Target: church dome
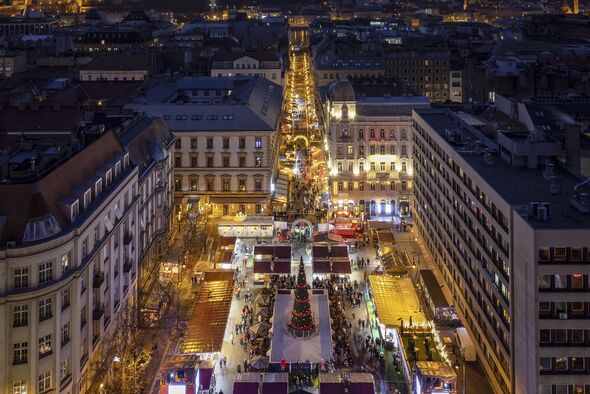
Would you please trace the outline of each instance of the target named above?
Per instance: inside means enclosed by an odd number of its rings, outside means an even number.
[[[345,78],[342,78],[338,80],[331,83],[329,87],[329,96],[331,101],[355,101],[355,95],[353,87],[349,80]]]

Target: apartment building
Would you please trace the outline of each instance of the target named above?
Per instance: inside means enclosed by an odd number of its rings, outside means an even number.
[[[590,247],[590,206],[588,202],[589,183],[559,168],[555,159],[562,149],[560,142],[538,131],[499,130],[493,141],[449,109],[422,109],[413,112],[414,203],[413,212],[416,225],[454,298],[454,304],[476,347],[479,358],[497,393],[589,393],[590,353],[589,304]]]
[[[211,68],[211,77],[218,77],[249,76],[258,77],[262,77],[279,85],[283,85],[283,70],[281,58],[275,53],[269,51],[265,52],[258,51],[254,52],[227,52],[223,51],[216,54],[213,58]]]
[[[134,298],[138,255],[138,169],[113,132],[107,132],[97,137],[95,142],[70,155],[43,140],[16,145],[2,172],[4,180],[0,186],[0,268],[2,272],[0,283],[0,392],[14,394],[58,392],[63,393],[88,393],[93,374],[90,360],[103,351],[113,330],[118,313],[126,303]]]
[[[430,102],[443,102],[449,100],[450,88],[450,52],[443,42],[418,37],[414,39],[408,39],[403,45],[395,46],[390,46],[384,54],[385,76],[396,78],[401,82],[409,85],[413,90],[429,98]]]
[[[137,236],[138,240],[138,277],[137,286],[140,305],[143,305],[158,279],[160,258],[167,248],[168,244],[169,231],[172,227],[174,199],[173,176],[174,164],[173,160],[175,139],[162,119],[144,116],[129,121],[121,127],[118,137],[129,153],[131,163],[138,167],[138,215],[139,223]]]
[[[330,176],[332,201],[334,206],[370,216],[409,216],[413,176],[411,133],[413,109],[430,107],[428,99],[422,96],[388,96],[382,95],[366,96],[357,91],[351,82],[344,78],[329,85],[325,107],[326,118],[328,122],[328,139],[331,156]],[[377,89],[373,86],[368,87],[375,93]]]
[[[198,208],[201,212],[214,215],[257,214],[267,213],[274,186],[277,168],[279,118],[282,101],[282,87],[263,78],[245,77],[222,78],[212,77],[183,77],[154,83],[153,87],[125,106],[130,109],[162,118],[176,138],[174,153],[174,188],[177,205],[190,205]]]

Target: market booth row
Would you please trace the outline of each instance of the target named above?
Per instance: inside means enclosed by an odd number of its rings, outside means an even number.
[[[451,327],[457,327],[461,325],[460,319],[453,306],[449,305],[435,276],[434,272],[431,270],[420,270],[419,282],[424,294],[430,310],[436,321],[440,322]]]
[[[382,336],[385,340],[386,347],[391,349],[396,348],[401,350],[400,354],[403,365],[403,370],[406,382],[415,388],[421,387],[421,391],[413,391],[417,393],[456,393],[456,383],[453,378],[448,376],[450,372],[454,377],[454,371],[447,368],[450,364],[446,349],[432,321],[428,320],[421,309],[420,303],[411,279],[396,277],[388,275],[370,275],[369,280],[373,294],[374,304],[371,306],[375,315]],[[432,386],[433,382],[445,382],[441,390],[428,391],[428,387]],[[421,361],[430,362],[429,367],[426,373],[426,366],[420,371],[417,363]],[[434,371],[440,371],[443,375],[429,375]]]
[[[255,283],[268,282],[270,275],[291,274],[291,244],[279,244],[277,245],[256,245],[254,248],[254,263],[253,270]]]
[[[342,375],[339,373],[321,373],[319,376],[319,394],[375,394],[375,385],[373,375],[369,373],[346,373]]]
[[[160,394],[197,394],[206,392],[215,385],[214,378],[214,370],[215,364],[214,360],[201,360],[198,355],[173,355],[167,357],[163,368],[164,373],[160,379]]]
[[[233,392],[235,394],[288,394],[288,387],[289,377],[287,372],[271,373],[265,373],[248,372],[244,373],[239,373],[234,381]]]
[[[340,244],[336,245],[328,244],[313,244],[312,251],[312,270],[314,275],[327,275],[331,274],[348,275],[352,272],[347,245]]]

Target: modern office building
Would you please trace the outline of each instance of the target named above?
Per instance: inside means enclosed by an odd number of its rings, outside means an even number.
[[[409,216],[412,187],[412,146],[411,142],[412,110],[430,107],[427,97],[420,96],[386,96],[382,95],[362,96],[348,79],[343,78],[329,85],[324,105],[328,127],[328,141],[331,154],[330,173],[332,204],[341,208],[358,212],[364,212],[366,216],[390,216],[394,215]],[[377,91],[376,86],[369,86],[373,91]]]
[[[184,77],[159,81],[131,102],[126,107],[138,112],[144,112],[152,116],[161,116],[176,139],[174,154],[174,185],[177,204],[189,204],[197,207],[201,212],[215,215],[260,214],[268,212],[277,170],[279,116],[282,103],[282,87],[263,78],[247,77],[221,78],[213,77]]]
[[[513,128],[498,131],[493,141],[458,115],[447,109],[414,110],[413,118],[414,198],[413,212],[416,225],[453,296],[453,302],[476,347],[478,355],[497,393],[584,393],[590,391],[590,324],[589,280],[590,268],[590,206],[588,200],[589,183],[561,169],[556,160],[562,149],[560,142],[539,131],[517,131]]]
[[[113,132],[105,132],[82,149],[71,154],[44,139],[22,142],[12,146],[13,152],[1,168],[3,181],[0,187],[0,347],[0,392],[14,394],[57,393],[89,393],[93,374],[92,359],[107,350],[117,317],[125,304],[134,299],[138,257],[138,167],[130,162],[130,156]]]

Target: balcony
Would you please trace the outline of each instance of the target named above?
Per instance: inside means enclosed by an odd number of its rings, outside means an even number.
[[[103,283],[104,283],[105,277],[104,272],[95,272],[93,276],[93,288],[100,288]]]
[[[352,137],[350,136],[344,135],[339,137],[338,138],[338,142],[350,142],[352,141]]]
[[[128,245],[131,244],[132,240],[133,240],[133,236],[131,232],[127,231],[128,232],[125,232],[123,239],[124,245]]]
[[[125,273],[126,273],[130,272],[133,267],[133,262],[130,258],[126,258],[123,265],[123,269]]]
[[[104,303],[98,303],[94,306],[93,311],[93,320],[100,320],[100,318],[104,315],[105,311],[105,307]]]

